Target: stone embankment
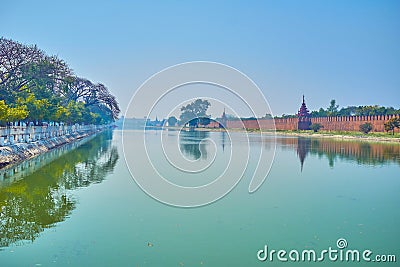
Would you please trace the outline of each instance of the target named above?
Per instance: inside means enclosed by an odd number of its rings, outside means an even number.
[[[2,169],[15,164],[34,157],[50,150],[69,143],[88,137],[110,127],[108,126],[95,126],[91,127],[85,127],[85,129],[69,132],[63,135],[51,137],[46,138],[35,141],[16,143],[0,147],[0,169]]]

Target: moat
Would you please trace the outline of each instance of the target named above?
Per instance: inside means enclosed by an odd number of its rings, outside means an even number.
[[[368,249],[381,254],[399,254],[398,245],[400,217],[400,178],[400,145],[328,140],[283,136],[277,136],[275,160],[264,184],[253,194],[248,193],[249,176],[247,172],[240,182],[228,195],[212,204],[198,208],[187,209],[168,206],[152,199],[141,190],[131,177],[123,158],[122,130],[102,132],[92,139],[67,153],[63,153],[11,183],[6,176],[0,183],[0,263],[5,266],[75,266],[79,265],[108,266],[251,266],[264,265],[257,260],[257,251],[266,244],[278,249],[323,249],[335,245],[338,238],[345,238],[350,248]],[[206,161],[212,152],[212,144],[201,140],[208,138],[215,143],[218,158],[214,164],[224,164],[231,150],[228,135],[223,132],[181,132],[180,151],[191,160]],[[177,136],[179,131],[147,131],[146,136],[152,145],[162,135],[166,138]],[[124,133],[125,150],[131,148],[142,131],[128,130]],[[249,147],[260,147],[262,143],[257,134],[249,134]],[[273,147],[273,138],[266,135],[262,150],[268,153]],[[339,262],[324,262],[324,266],[342,266]],[[284,263],[274,262],[272,266],[288,266]],[[160,154],[156,161],[162,162],[165,158]],[[345,263],[351,265],[362,266],[362,263]],[[368,266],[382,266],[377,263],[369,263]],[[396,263],[385,263],[385,266],[396,266]],[[184,183],[184,177],[177,177],[178,181]],[[28,164],[38,164],[35,159]],[[245,133],[235,132],[239,137]],[[200,175],[199,179],[210,179]],[[243,149],[248,143],[242,142]]]

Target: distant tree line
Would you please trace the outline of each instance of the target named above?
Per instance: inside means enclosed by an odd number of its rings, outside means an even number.
[[[320,117],[343,116],[366,116],[387,115],[391,115],[400,114],[400,109],[396,109],[392,107],[385,107],[376,105],[354,106],[350,106],[339,109],[339,105],[336,104],[336,100],[332,99],[329,106],[325,109],[321,107],[319,110],[313,111],[310,112],[311,117]],[[282,116],[275,116],[275,118],[296,118],[298,114],[282,114]],[[262,118],[268,118],[272,115],[269,114]]]
[[[368,116],[385,115],[389,115],[400,114],[400,109],[396,109],[392,107],[385,107],[376,105],[356,106],[350,106],[339,109],[339,105],[336,104],[336,100],[332,99],[329,106],[325,109],[321,108],[317,111],[312,111],[311,114],[312,117],[318,117],[341,116]]]
[[[5,125],[24,122],[28,124],[41,125],[45,122],[50,123],[58,123],[73,124],[77,123],[92,124],[105,124],[117,119],[120,109],[115,97],[110,93],[106,86],[100,83],[93,83],[87,79],[75,76],[67,63],[55,56],[49,56],[35,45],[25,45],[10,39],[0,37],[0,124]]]

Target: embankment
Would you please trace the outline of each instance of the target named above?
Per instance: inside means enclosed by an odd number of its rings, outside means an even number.
[[[86,138],[104,130],[109,127],[103,127],[101,128],[97,128],[91,131],[79,131],[64,135],[45,139],[39,140],[35,142],[25,143],[18,143],[2,147],[0,147],[0,169],[3,169],[13,165],[47,152],[53,149],[61,146],[67,144]]]

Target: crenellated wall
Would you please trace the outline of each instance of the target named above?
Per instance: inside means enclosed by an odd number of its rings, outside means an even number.
[[[359,131],[360,124],[371,123],[373,127],[372,132],[385,132],[384,123],[390,119],[395,117],[400,118],[400,114],[396,115],[362,116],[325,117],[313,118],[311,119],[312,123],[318,123],[323,126],[323,130],[330,131]],[[280,118],[276,119],[263,119],[253,120],[249,119],[241,120],[229,120],[225,123],[227,128],[240,129],[246,128],[247,129],[273,129],[273,120],[275,123],[276,130],[297,130],[298,124],[298,118],[289,118],[283,119]],[[219,124],[213,121],[207,126],[211,128],[218,128]],[[399,131],[397,128],[395,131]]]
[[[330,117],[312,118],[312,123],[319,123],[324,126],[323,130],[332,131],[358,131],[361,124],[367,123],[371,123],[373,127],[372,131],[377,132],[383,132],[385,131],[384,127],[384,123],[390,119],[395,117],[399,118],[400,116],[399,114],[395,115],[390,115],[368,116],[354,116],[334,117]]]

